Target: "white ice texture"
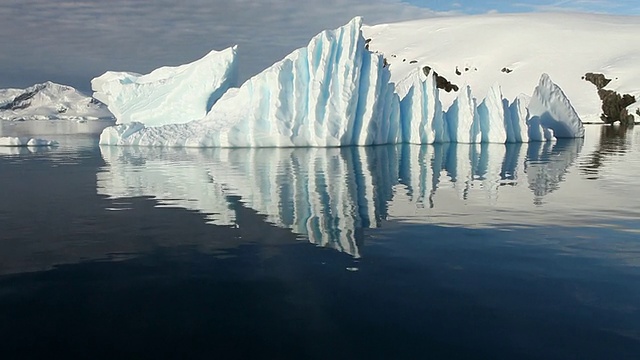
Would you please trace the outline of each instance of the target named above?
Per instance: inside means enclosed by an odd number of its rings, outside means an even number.
[[[113,118],[106,106],[70,86],[58,84],[48,81],[23,89],[0,89],[0,120],[18,121],[29,120],[86,120],[109,119]]]
[[[204,117],[218,99],[232,86],[236,86],[237,76],[236,46],[220,51],[212,51],[200,59],[188,64],[172,67],[161,67],[145,75],[128,72],[117,72],[109,71],[91,81],[93,96],[107,105],[116,118],[118,124],[138,122],[151,126],[179,123],[184,123]]]
[[[0,147],[33,147],[50,146],[54,146],[59,145],[57,141],[50,140],[37,138],[23,137],[0,137]]]
[[[162,114],[163,108],[149,106],[155,97],[140,96],[138,100],[129,99],[131,108],[138,102],[164,122],[156,122],[142,116],[137,123],[134,118],[118,119],[123,124],[105,129],[100,138],[100,144],[187,147],[316,147],[405,143],[427,144],[443,142],[475,143],[482,142],[502,143],[550,140],[554,137],[584,137],[582,123],[561,89],[543,74],[532,98],[520,96],[511,102],[504,98],[499,84],[494,85],[482,101],[475,100],[469,86],[463,87],[449,109],[443,109],[433,71],[427,77],[417,68],[412,84],[401,100],[397,93],[382,55],[367,51],[361,31],[362,19],[354,18],[350,23],[333,31],[324,31],[313,38],[308,46],[297,50],[246,82],[239,88],[229,89],[212,107],[205,117],[186,123],[172,120],[178,108],[169,107],[169,114]],[[183,102],[191,103],[185,82],[202,81],[204,74],[174,81],[171,77],[164,79],[178,89]],[[94,89],[106,86],[94,78]]]

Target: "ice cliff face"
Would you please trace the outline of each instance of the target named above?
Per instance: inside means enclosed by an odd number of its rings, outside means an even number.
[[[505,143],[549,140],[553,137],[583,137],[582,124],[565,95],[547,76],[543,74],[531,100],[521,95],[513,101],[506,100],[499,85],[494,85],[482,102],[473,97],[470,87],[464,87],[449,109],[443,109],[434,75],[424,76],[418,68],[410,86],[401,100],[390,82],[390,72],[380,55],[367,51],[361,31],[362,21],[357,17],[348,24],[333,31],[325,31],[313,38],[307,47],[296,50],[279,62],[245,82],[240,88],[229,89],[204,116],[201,112],[190,116],[197,120],[186,123],[173,120],[180,112],[182,102],[174,100],[169,84],[162,98],[173,105],[156,104],[158,97],[136,92],[138,99],[130,98],[129,107],[145,110],[133,113],[142,121],[108,128],[101,135],[100,144],[119,145],[206,147],[273,147],[332,146],[404,143],[426,144],[448,142],[476,143],[481,142]],[[191,98],[183,78],[179,83],[180,98]],[[92,82],[95,88],[103,89],[113,82],[101,80],[106,74]],[[190,80],[200,84],[205,77],[190,68]],[[163,81],[174,85],[173,78],[169,76]],[[163,71],[175,77],[176,72]],[[149,111],[149,117],[142,116]]]
[[[217,130],[201,140],[203,146],[265,147],[365,145],[395,142],[398,135],[398,126],[388,126],[392,124],[399,124],[398,100],[389,81],[389,72],[383,65],[383,58],[366,50],[360,31],[363,20],[356,18],[345,26],[333,31],[324,31],[312,39],[307,47],[296,50],[282,60],[246,82],[236,91],[227,93],[205,118]]]
[[[543,130],[550,129],[556,138],[572,138],[584,136],[584,130],[582,122],[561,88],[552,82],[548,75],[543,74],[531,100],[528,107],[529,110],[530,122],[539,123]],[[542,140],[537,137],[532,140]]]
[[[230,86],[235,86],[237,79],[236,46],[219,52],[213,50],[202,58],[191,63],[173,67],[163,67],[144,75],[127,72],[107,72],[91,81],[94,97],[107,105],[119,124],[135,122],[143,123],[149,126],[158,126],[168,124],[183,123],[203,118],[213,105]]]

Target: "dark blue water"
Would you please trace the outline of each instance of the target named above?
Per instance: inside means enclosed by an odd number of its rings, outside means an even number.
[[[530,359],[637,359],[640,355],[640,202],[637,197],[640,141],[639,132],[589,126],[585,141],[567,141],[551,144],[402,146],[334,149],[188,150],[97,147],[94,130],[69,136],[52,124],[36,131],[62,143],[54,149],[0,149],[0,354],[5,358],[347,358]],[[3,124],[4,135],[25,131],[24,125]]]

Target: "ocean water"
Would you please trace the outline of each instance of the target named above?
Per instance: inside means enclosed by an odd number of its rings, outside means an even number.
[[[5,358],[79,357],[84,358],[305,358],[572,359],[640,359],[640,131],[588,125],[585,139],[558,141],[554,143],[359,147],[324,149],[168,149],[98,147],[97,135],[105,123],[39,122],[1,123],[0,136],[31,134],[60,141],[58,148],[0,148],[0,354]]]

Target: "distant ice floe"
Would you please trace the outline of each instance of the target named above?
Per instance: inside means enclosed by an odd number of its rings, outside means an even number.
[[[473,97],[470,87],[464,87],[450,108],[443,109],[433,71],[426,77],[418,68],[406,94],[401,99],[390,81],[389,69],[381,55],[367,51],[361,29],[363,20],[355,18],[346,25],[331,31],[324,31],[313,38],[308,46],[294,51],[282,60],[245,82],[240,88],[225,89],[225,81],[216,81],[233,72],[235,50],[226,56],[212,57],[207,63],[222,61],[216,71],[201,72],[197,63],[182,65],[181,70],[162,68],[147,75],[151,80],[122,73],[108,73],[91,81],[97,97],[108,104],[121,124],[104,130],[100,138],[100,144],[172,147],[322,147],[405,143],[424,144],[452,142],[469,143],[506,143],[550,140],[554,138],[575,138],[584,136],[582,123],[564,93],[546,74],[542,75],[532,97],[520,96],[512,101],[504,98],[499,85],[493,86],[481,102]],[[220,85],[207,90],[200,86],[205,78]],[[203,113],[222,90],[227,90],[208,112]],[[190,93],[192,84],[198,91]]]
[[[36,138],[24,137],[0,137],[0,146],[5,147],[38,147],[57,146],[58,142],[56,141]]]

